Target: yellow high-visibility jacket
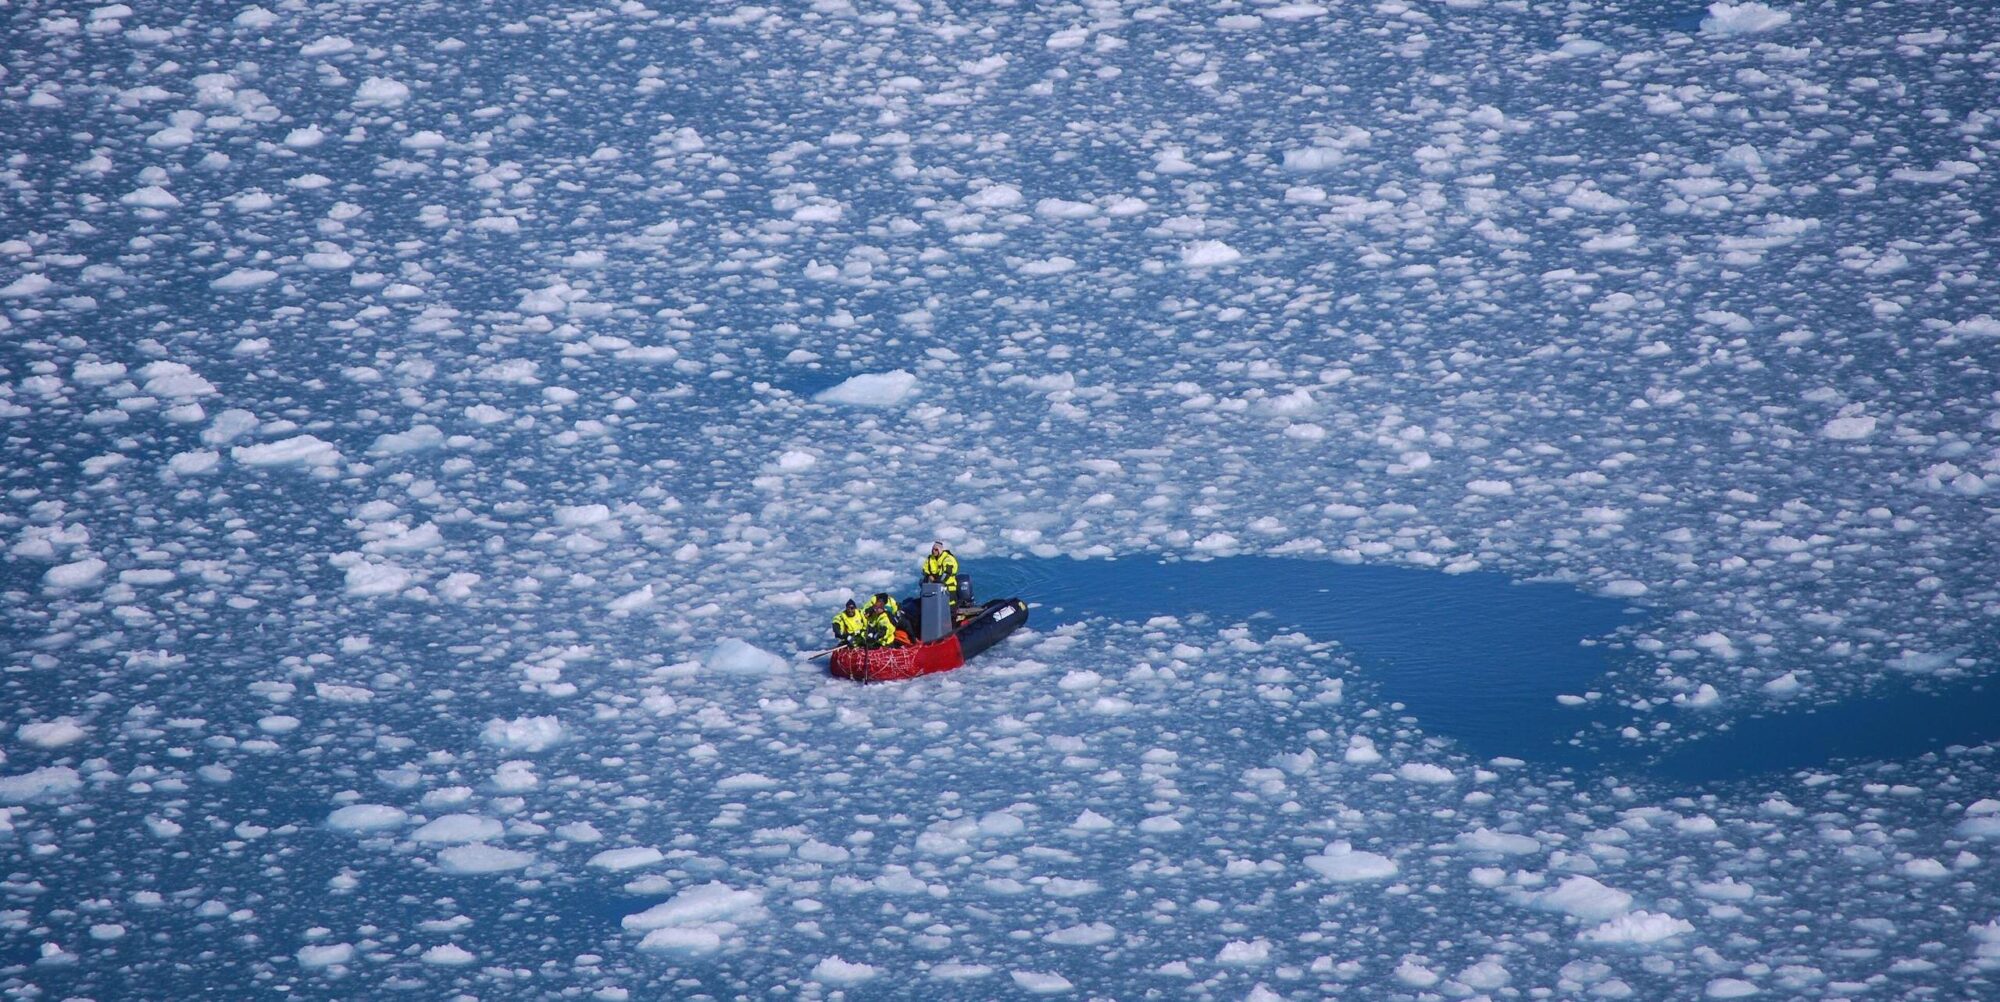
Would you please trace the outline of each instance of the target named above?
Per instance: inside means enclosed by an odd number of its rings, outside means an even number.
[[[851,611],[844,608],[833,616],[832,627],[836,641],[843,643],[858,640],[866,626],[866,616],[858,609]]]
[[[941,582],[948,593],[956,593],[959,564],[954,554],[948,550],[944,550],[935,556],[927,555],[922,566],[922,574],[925,580],[935,580]]]
[[[885,612],[877,612],[869,615],[860,644],[867,647],[890,647],[894,645],[896,629],[894,622]]]

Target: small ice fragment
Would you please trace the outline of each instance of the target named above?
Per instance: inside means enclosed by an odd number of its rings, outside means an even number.
[[[565,733],[560,720],[553,716],[524,717],[507,720],[493,719],[488,722],[482,733],[482,739],[486,744],[510,751],[530,753],[541,752],[563,740]]]
[[[462,875],[477,875],[504,872],[524,868],[535,861],[534,853],[502,848],[481,843],[476,843],[451,847],[439,852],[438,864],[445,872]]]
[[[458,945],[446,943],[429,948],[422,955],[422,959],[425,963],[441,966],[462,966],[476,961],[476,956]]]
[[[1243,254],[1220,240],[1205,240],[1195,242],[1183,248],[1180,254],[1182,264],[1189,268],[1208,268],[1233,263],[1241,259]]]
[[[335,830],[360,833],[380,831],[402,827],[409,820],[406,812],[393,806],[377,804],[352,804],[335,810],[327,817],[327,826]]]
[[[877,968],[868,964],[848,962],[836,956],[828,956],[817,963],[812,970],[811,975],[813,979],[824,984],[839,985],[851,985],[860,983],[875,977],[879,972]]]
[[[651,865],[661,861],[666,857],[660,850],[650,847],[629,847],[602,851],[592,856],[587,865],[593,868],[614,872],[619,872]]]
[[[870,407],[889,407],[898,404],[913,392],[917,384],[917,377],[909,371],[900,369],[882,373],[865,373],[853,376],[839,384],[815,395],[814,400],[825,403]]]
[[[737,638],[725,638],[714,646],[705,658],[704,663],[709,670],[726,674],[763,675],[773,674],[783,671],[787,664],[784,658]]]
[[[1305,865],[1326,879],[1337,882],[1351,882],[1383,879],[1396,875],[1399,865],[1384,855],[1353,849],[1347,841],[1329,842],[1323,854],[1306,857]]]

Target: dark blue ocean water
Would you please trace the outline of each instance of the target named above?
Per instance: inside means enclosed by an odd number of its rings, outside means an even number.
[[[1643,666],[1615,640],[1620,628],[1640,621],[1647,611],[1553,582],[1523,582],[1488,571],[1462,574],[1302,559],[1242,556],[1203,561],[1038,559],[980,562],[967,566],[982,598],[1018,595],[1031,601],[1038,629],[1097,620],[1140,622],[1161,614],[1218,627],[1247,623],[1257,639],[1295,630],[1339,645],[1378,700],[1413,718],[1424,732],[1452,739],[1477,755],[1514,757],[1592,774],[1653,778],[1673,785],[1700,784],[1828,765],[1841,760],[1895,760],[2000,734],[2000,688],[1975,679],[1923,685],[1839,703],[1773,703],[1750,710],[1655,710],[1642,717],[1606,696],[1566,707],[1557,696],[1610,692],[1621,674]],[[1656,719],[1668,720],[1687,739],[1636,744],[1615,737],[1630,722],[1649,728]]]

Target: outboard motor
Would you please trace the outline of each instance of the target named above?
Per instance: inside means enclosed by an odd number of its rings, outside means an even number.
[[[969,575],[960,574],[957,579],[957,588],[956,605],[963,607],[971,607],[977,604],[974,598],[972,583]]]
[[[919,641],[925,643],[941,640],[951,633],[953,628],[952,603],[940,582],[924,582],[920,586],[916,603]]]

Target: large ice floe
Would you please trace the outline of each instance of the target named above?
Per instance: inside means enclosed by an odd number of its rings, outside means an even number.
[[[2000,276],[1995,276],[2000,16],[1978,4],[1526,2],[802,4],[21,3],[0,10],[0,414],[6,429],[0,570],[0,995],[24,998],[1842,998],[2000,998],[2000,701],[1991,682],[2000,632]],[[1018,590],[1037,618],[965,669],[907,684],[858,687],[803,661],[846,598],[907,588],[931,539],[947,541],[986,597]]]

